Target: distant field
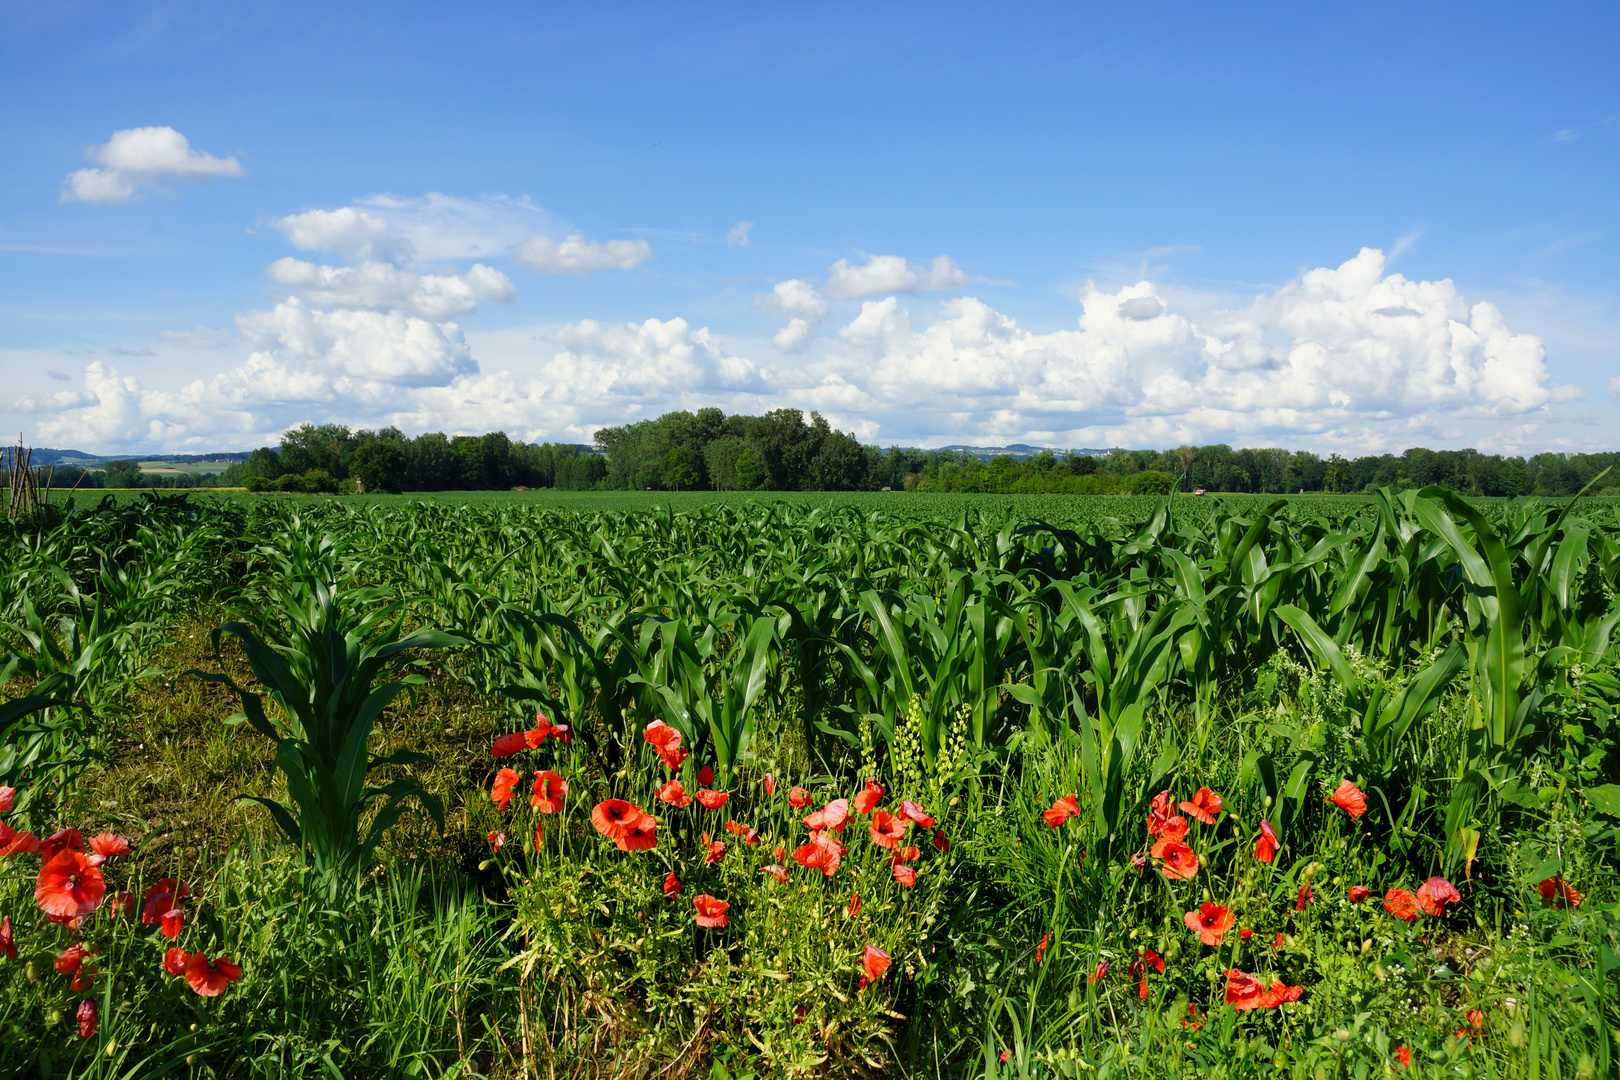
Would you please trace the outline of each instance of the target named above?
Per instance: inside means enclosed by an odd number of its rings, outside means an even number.
[[[525,492],[499,491],[456,491],[334,497],[348,504],[395,506],[423,503],[481,508],[503,506],[586,512],[633,512],[672,509],[678,512],[715,504],[776,503],[829,508],[851,508],[862,513],[882,512],[944,521],[972,512],[991,520],[1036,518],[1059,524],[1114,518],[1131,521],[1147,519],[1164,501],[1156,496],[1027,495],[842,492],[585,492],[542,489]],[[1237,506],[1262,505],[1281,496],[1307,512],[1342,514],[1359,510],[1372,501],[1365,495],[1330,495],[1280,496],[1239,494],[1227,496],[1176,496],[1177,515],[1210,513],[1221,500]],[[191,498],[241,501],[326,499],[334,496],[280,495],[251,495],[242,489],[207,489],[191,492]],[[146,497],[143,489],[89,492],[92,501],[109,495],[120,505]],[[76,501],[84,506],[86,493],[81,492]]]
[[[851,508],[862,513],[883,512],[924,519],[950,520],[971,512],[989,520],[1038,519],[1061,525],[1115,518],[1128,522],[1147,520],[1164,501],[1158,496],[950,494],[887,492],[588,492],[541,489],[529,491],[461,491],[333,496],[250,494],[243,489],[201,489],[191,492],[191,498],[240,501],[340,499],[347,504],[398,506],[422,503],[475,508],[514,507],[585,512],[640,512],[672,509],[678,512],[716,504],[776,503],[829,508]],[[1366,494],[1313,494],[1299,495],[1212,494],[1174,497],[1176,516],[1209,514],[1222,502],[1239,509],[1263,506],[1280,497],[1305,514],[1345,515],[1370,511],[1374,499]],[[80,506],[110,495],[119,506],[146,496],[144,489],[80,492],[76,500]],[[1616,499],[1589,499],[1581,515],[1595,511],[1608,517]],[[1484,506],[1503,501],[1498,499],[1473,499]]]

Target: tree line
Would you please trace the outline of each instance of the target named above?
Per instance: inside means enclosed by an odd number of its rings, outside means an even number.
[[[884,451],[836,429],[818,413],[783,408],[752,417],[709,408],[599,429],[593,446],[559,443],[525,444],[501,432],[451,436],[438,432],[409,437],[395,427],[358,431],[339,424],[304,424],[283,434],[278,447],[260,447],[219,474],[144,474],[134,459],[107,462],[99,471],[57,467],[50,487],[247,487],[254,490],[328,491],[361,489],[374,492],[555,488],[568,490],[899,491],[1072,494],[1161,493],[1172,488],[1245,493],[1358,492],[1385,486],[1400,489],[1438,484],[1467,495],[1574,495],[1603,470],[1620,463],[1620,453],[1564,454],[1550,451],[1526,457],[1421,448],[1352,458],[1273,448],[1233,448],[1224,444],[1090,454],[1049,451],[1021,457],[893,446]],[[1620,476],[1605,478],[1599,493],[1620,494]]]

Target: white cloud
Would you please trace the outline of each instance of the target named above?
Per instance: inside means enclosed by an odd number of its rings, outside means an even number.
[[[412,261],[416,253],[414,244],[398,232],[386,219],[351,206],[332,210],[313,210],[272,220],[271,224],[297,249],[340,254],[352,263],[375,262],[398,263]]]
[[[354,204],[365,212],[386,221],[396,234],[408,241],[419,259],[431,260],[454,259],[487,259],[504,255],[534,234],[564,232],[564,223],[525,197],[497,195],[466,198],[432,192],[416,197],[380,194],[358,199]]]
[[[727,244],[745,248],[749,246],[749,234],[755,226],[754,222],[746,220],[739,220],[727,233]]]
[[[811,283],[802,279],[789,279],[775,284],[771,293],[755,295],[754,305],[762,310],[788,319],[787,325],[773,337],[773,344],[780,350],[790,353],[801,352],[812,341],[829,309],[827,301],[819,294]]]
[[[377,311],[401,311],[433,321],[474,313],[480,302],[506,303],[514,299],[517,291],[504,273],[478,263],[464,273],[423,274],[381,262],[366,262],[352,268],[319,265],[285,256],[266,267],[267,276],[310,305],[322,308],[360,308]]]
[[[840,259],[829,268],[829,276],[823,287],[828,295],[841,298],[856,298],[891,293],[911,294],[919,291],[957,289],[969,284],[969,279],[950,257],[940,255],[929,265],[909,264],[900,256],[870,256],[863,265],[854,265],[847,259]]]
[[[484,331],[466,339],[457,323],[425,317],[419,289],[381,274],[394,308],[361,308],[363,275],[317,274],[308,290],[342,287],[354,305],[323,310],[297,296],[237,320],[253,354],[234,368],[175,390],[146,388],[99,362],[86,368],[84,388],[28,398],[39,444],[114,447],[238,446],[306,419],[456,431],[506,430],[519,437],[585,440],[599,426],[710,404],[748,413],[786,404],[821,411],[843,427],[886,442],[1021,441],[1067,445],[1161,446],[1214,440],[1362,452],[1459,441],[1510,450],[1547,445],[1558,403],[1580,398],[1581,388],[1553,384],[1540,338],[1511,330],[1495,305],[1469,302],[1450,280],[1419,281],[1388,273],[1382,253],[1368,249],[1337,267],[1314,270],[1274,292],[1190,320],[1151,280],[1112,290],[1085,286],[1074,326],[1040,334],[971,296],[911,311],[895,296],[866,300],[836,335],[811,338],[830,304],[809,282],[791,278],[755,299],[761,309],[788,320],[776,344],[809,349],[796,363],[762,368],[740,347],[681,318]],[[1620,399],[1620,377],[1608,390]]]
[[[170,126],[153,126],[116,131],[107,143],[87,148],[86,157],[101,166],[76,170],[65,177],[61,200],[110,203],[126,202],[147,190],[168,191],[181,182],[198,182],[220,177],[240,177],[244,172],[235,157],[220,158],[191,148],[187,138]]]
[[[1620,403],[1620,375],[1610,379],[1607,385],[1607,392],[1610,399]]]
[[[511,257],[519,265],[538,272],[559,275],[583,275],[611,269],[630,269],[652,257],[652,251],[646,240],[611,240],[603,242],[588,241],[577,231],[558,241],[542,235],[533,236],[518,246]]]

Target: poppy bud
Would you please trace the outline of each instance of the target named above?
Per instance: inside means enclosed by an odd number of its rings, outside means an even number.
[[[81,1000],[77,1010],[78,1032],[79,1038],[89,1038],[95,1035],[98,1025],[98,1016],[97,1009],[93,1001],[89,999]]]

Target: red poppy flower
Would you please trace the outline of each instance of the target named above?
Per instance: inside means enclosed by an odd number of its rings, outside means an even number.
[[[185,949],[178,947],[172,947],[166,950],[163,963],[164,969],[173,976],[184,976],[186,972],[188,955]]]
[[[701,894],[693,898],[696,924],[700,927],[711,928],[725,928],[728,924],[728,914],[729,904],[706,894]]]
[[[853,803],[855,812],[864,815],[870,813],[885,794],[885,789],[880,786],[872,779],[868,778],[862,791],[855,796]]]
[[[1169,790],[1164,790],[1153,797],[1150,803],[1149,817],[1161,823],[1170,816],[1173,798]]]
[[[706,764],[699,769],[698,776],[698,781],[702,786],[707,787],[713,783],[714,774],[711,766]]]
[[[1281,951],[1287,944],[1287,937],[1283,932],[1278,932],[1275,937],[1271,947],[1273,951]]]
[[[693,798],[685,793],[684,785],[678,780],[671,780],[661,786],[656,796],[659,800],[679,808],[684,808],[692,802]]]
[[[1188,834],[1189,828],[1186,818],[1180,815],[1176,815],[1162,820],[1156,820],[1150,817],[1148,824],[1148,829],[1151,836],[1157,839],[1184,840]]]
[[[493,831],[488,836],[488,840],[493,850],[497,853],[505,843],[507,839],[505,832]]]
[[[1050,944],[1050,933],[1043,933],[1041,938],[1037,943],[1034,954],[1034,958],[1037,963],[1044,962],[1044,956]]]
[[[93,969],[86,967],[75,973],[70,983],[70,990],[76,992],[88,989],[93,985],[96,973]]]
[[[9,915],[0,920],[0,952],[4,952],[9,959],[16,959],[18,954],[15,944],[12,924]]]
[[[1416,897],[1410,892],[1396,888],[1390,888],[1386,893],[1384,900],[1384,907],[1390,914],[1399,919],[1410,922],[1416,921],[1419,912]]]
[[[912,800],[905,799],[900,801],[899,813],[924,828],[933,828],[936,824],[935,818],[931,815],[918,803]]]
[[[1252,928],[1244,928],[1239,931],[1239,936],[1243,941],[1247,941],[1251,939],[1253,932]]]
[[[1484,1020],[1484,1015],[1482,1010],[1476,1008],[1467,1011],[1465,1015],[1470,1027],[1477,1031],[1483,1030]]]
[[[1209,946],[1217,946],[1224,935],[1231,928],[1235,921],[1235,916],[1228,908],[1211,902],[1203,902],[1198,911],[1192,911],[1184,913],[1184,922],[1199,938],[1202,943]]]
[[[49,915],[69,918],[94,911],[101,903],[106,891],[105,878],[81,851],[65,848],[46,861],[38,875],[35,892],[36,902]]]
[[[560,743],[565,744],[571,743],[573,733],[570,725],[564,724],[552,724],[549,735]]]
[[[779,844],[773,849],[773,857],[775,861],[780,862],[784,859],[786,852],[785,847]]]
[[[20,854],[31,854],[40,851],[40,841],[31,833],[15,830],[0,821],[0,857],[7,857]]]
[[[537,748],[542,745],[546,738],[554,733],[554,728],[547,717],[537,711],[535,716],[536,726],[528,731],[524,732],[526,743],[529,748]]]
[[[1296,912],[1303,911],[1307,905],[1311,903],[1314,899],[1314,894],[1309,882],[1300,887],[1298,891],[1296,902],[1294,909]]]
[[[552,814],[560,812],[563,808],[568,788],[567,782],[552,770],[535,772],[531,790],[531,806],[543,814]]]
[[[1133,869],[1139,873],[1145,869],[1148,859],[1147,855],[1140,853],[1135,853],[1130,856],[1130,862]]]
[[[789,806],[794,809],[801,809],[810,803],[810,795],[804,788],[795,786],[791,789],[788,799]]]
[[[704,839],[707,849],[705,859],[705,864],[710,865],[717,863],[722,859],[726,851],[726,844],[721,841],[708,841],[708,834],[704,833]]]
[[[883,810],[878,810],[874,814],[869,827],[869,834],[874,843],[883,848],[894,848],[904,836],[909,823],[905,819],[896,817]]]
[[[492,745],[491,753],[493,757],[497,759],[513,755],[527,748],[528,742],[524,733],[518,733],[504,734],[496,739]]]
[[[1349,901],[1354,904],[1360,904],[1367,900],[1371,894],[1371,890],[1367,887],[1359,885],[1355,885],[1350,888],[1348,894]]]
[[[1178,840],[1165,838],[1156,842],[1151,849],[1152,858],[1164,861],[1164,865],[1159,869],[1166,878],[1184,880],[1193,878],[1197,874],[1199,863],[1197,855],[1186,845]]]
[[[670,770],[679,769],[690,753],[682,745],[682,736],[679,731],[663,722],[655,720],[644,729],[644,737]]]
[[[1080,812],[1078,807],[1076,794],[1072,793],[1055,800],[1049,809],[1042,813],[1042,818],[1049,827],[1054,829],[1060,826],[1071,817],[1077,816]]]
[[[111,833],[103,832],[91,838],[89,844],[92,851],[103,859],[110,857],[128,855],[132,853],[131,843],[126,839]]]
[[[716,810],[725,805],[730,796],[728,792],[705,789],[701,789],[694,794],[696,799],[705,809]]]
[[[762,783],[766,790],[768,797],[774,797],[774,793],[776,788],[776,781],[773,774],[767,772],[762,779]]]
[[[881,980],[891,964],[891,958],[886,952],[869,944],[864,947],[862,961],[864,981],[869,982],[875,982]]]
[[[1088,976],[1088,981],[1093,984],[1105,978],[1108,973],[1110,966],[1110,960],[1104,960],[1098,963],[1093,973]]]
[[[1581,902],[1581,895],[1558,875],[1539,882],[1538,889],[1541,898],[1557,907],[1578,907]]]
[[[95,1035],[98,1025],[98,1016],[96,1004],[91,999],[83,999],[77,1009],[76,1016],[78,1027],[78,1037],[83,1038],[90,1038]]]
[[[1144,973],[1150,969],[1162,974],[1165,969],[1165,960],[1152,950],[1144,948],[1140,951],[1137,963],[1141,965],[1140,973]]]
[[[609,799],[598,804],[593,808],[591,817],[594,827],[603,835],[611,839],[617,839],[627,834],[644,813],[641,808],[621,799]]]
[[[656,835],[657,821],[650,815],[641,813],[622,836],[615,838],[615,846],[622,851],[650,850],[656,847]]]
[[[497,805],[498,809],[504,811],[512,798],[514,786],[520,782],[520,776],[516,771],[510,768],[504,767],[499,770],[491,790],[491,798]]]
[[[1303,986],[1296,986],[1290,987],[1280,981],[1274,981],[1270,986],[1264,996],[1262,1003],[1264,1007],[1274,1009],[1285,1003],[1296,1001],[1302,996]]]
[[[1435,876],[1431,878],[1418,888],[1415,898],[1419,908],[1426,914],[1435,917],[1443,916],[1445,903],[1459,903],[1462,899],[1460,894],[1451,883],[1442,877]]]
[[[788,873],[785,867],[775,864],[771,864],[760,868],[762,872],[767,874],[780,883],[786,883],[788,880]]]
[[[820,810],[813,812],[804,819],[804,824],[814,831],[829,830],[841,834],[847,822],[849,811],[849,801],[845,799],[837,799],[829,802]]]
[[[64,974],[71,974],[80,971],[84,960],[91,954],[90,949],[81,944],[75,944],[63,950],[55,956],[54,965],[56,972]]]
[[[537,853],[542,846],[544,841],[544,828],[538,821],[534,828],[532,839],[532,847]]]
[[[933,846],[938,850],[942,852],[948,851],[950,847],[950,842],[941,829],[935,829],[933,833]]]
[[[189,888],[183,883],[177,883],[175,879],[164,878],[153,884],[145,893],[141,921],[144,925],[156,925],[160,923],[163,913],[177,906],[179,902],[189,896]]]
[[[852,893],[849,901],[846,907],[846,915],[851,918],[856,917],[861,909],[861,900],[858,893]]]
[[[1365,813],[1367,807],[1365,795],[1352,783],[1347,779],[1342,781],[1333,794],[1325,800],[1335,804],[1345,811],[1353,819],[1357,819]]]
[[[77,828],[64,828],[39,842],[39,851],[44,859],[49,860],[62,850],[85,851],[86,845],[82,835]]]
[[[920,857],[921,853],[920,849],[913,845],[908,845],[902,848],[896,848],[891,855],[891,862],[916,862]]]
[[[909,888],[914,886],[916,882],[916,870],[912,867],[896,863],[893,867],[892,871],[893,879],[903,886]]]
[[[1186,1029],[1195,1031],[1204,1026],[1205,1020],[1201,1015],[1197,1003],[1189,1002],[1187,1008],[1187,1016],[1181,1020],[1181,1025]]]
[[[17,789],[9,786],[0,786],[0,813],[8,813],[13,810],[15,803],[15,797],[17,793]]]
[[[183,909],[173,908],[163,914],[161,921],[161,933],[172,940],[177,940],[183,928],[185,917]]]
[[[681,892],[683,887],[673,871],[667,873],[663,883],[663,891],[666,896],[672,896],[677,895]]]
[[[1191,801],[1184,801],[1179,804],[1179,809],[1205,824],[1213,824],[1216,816],[1223,811],[1223,803],[1221,797],[1208,787],[1199,787]]]
[[[187,959],[186,974],[187,981],[193,991],[204,997],[214,997],[223,993],[229,983],[241,978],[242,969],[229,961],[228,957],[222,955],[212,962],[201,952],[189,954]]]
[[[1400,1046],[1395,1050],[1394,1055],[1396,1061],[1400,1068],[1410,1070],[1411,1051],[1407,1046]]]
[[[843,851],[842,846],[833,838],[823,833],[818,833],[807,843],[798,847],[793,854],[794,860],[808,868],[821,869],[825,876],[832,876],[838,869]]]
[[[1280,846],[1277,836],[1267,820],[1261,820],[1260,825],[1260,835],[1255,841],[1254,855],[1257,860],[1268,864],[1273,862],[1276,853]]]
[[[1262,1007],[1268,1007],[1266,998],[1267,992],[1266,986],[1253,976],[1234,969],[1228,969],[1225,973],[1228,979],[1228,983],[1225,994],[1225,1002],[1233,1006],[1236,1011],[1246,1011]]]

